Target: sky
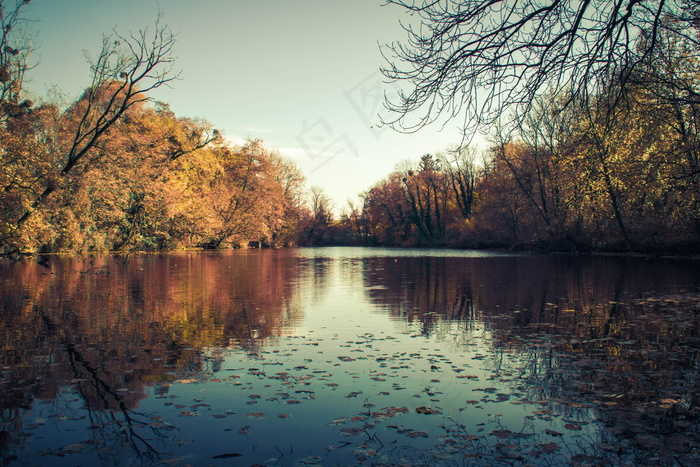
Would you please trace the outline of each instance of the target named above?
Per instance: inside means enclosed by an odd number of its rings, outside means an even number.
[[[24,10],[37,44],[32,59],[35,66],[28,74],[28,86],[39,100],[55,88],[69,97],[77,97],[91,81],[85,54],[98,54],[103,35],[115,30],[124,35],[151,25],[162,10],[162,21],[177,35],[174,51],[179,79],[151,94],[154,99],[167,103],[179,117],[203,118],[237,144],[248,138],[264,140],[266,146],[294,160],[306,175],[308,186],[321,186],[339,209],[389,174],[399,162],[408,159],[417,160],[422,154],[440,152],[461,139],[457,121],[407,135],[379,125],[380,115],[389,116],[382,103],[383,94],[396,94],[396,84],[386,83],[379,70],[385,64],[379,46],[406,39],[399,22],[409,20],[404,11],[394,6],[382,6],[383,0],[159,0],[34,0]]]

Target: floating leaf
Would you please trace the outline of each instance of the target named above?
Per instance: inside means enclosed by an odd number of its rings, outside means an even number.
[[[407,436],[413,438],[420,438],[418,437],[428,438],[429,436],[427,432],[421,431],[411,430],[407,433],[404,434]]]
[[[324,458],[317,456],[311,456],[301,459],[297,461],[302,464],[317,464],[324,461]]]
[[[84,451],[87,447],[83,444],[78,444],[80,443],[76,444],[73,444],[65,446],[61,449],[62,452],[66,452],[75,453]]]
[[[398,407],[392,406],[382,409],[385,410],[391,413],[408,413],[409,411],[410,410],[406,407]]]
[[[560,447],[557,443],[551,442],[550,443],[540,444],[538,446],[540,449],[546,453],[551,453],[556,451],[560,449]]]
[[[237,457],[241,456],[241,454],[239,453],[227,453],[218,455],[212,457],[212,459],[225,459]]]

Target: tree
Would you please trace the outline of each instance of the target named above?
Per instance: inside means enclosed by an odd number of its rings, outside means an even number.
[[[458,206],[461,214],[464,219],[470,219],[475,202],[476,192],[476,185],[479,175],[479,169],[476,162],[476,152],[474,148],[459,146],[448,148],[445,154],[441,155],[440,162],[446,172]]]
[[[403,176],[398,171],[394,171],[386,178],[376,184],[363,195],[364,203],[364,216],[367,220],[370,234],[379,244],[388,245],[404,245],[414,240],[412,236],[413,226],[411,209],[405,197],[402,180]]]
[[[24,8],[30,0],[19,0],[12,6],[8,7],[4,2],[0,2],[0,120],[5,121],[7,117],[21,111],[32,103],[26,101],[21,105],[22,90],[25,73],[31,66],[28,61],[29,56],[32,51],[29,39],[28,29],[24,27],[26,22],[21,15]]]
[[[208,186],[200,187],[213,213],[210,226],[211,236],[204,244],[207,248],[219,248],[227,244],[235,246],[245,245],[250,241],[257,238],[265,238],[284,215],[284,207],[280,198],[279,187],[270,168],[270,160],[266,149],[261,140],[249,140],[243,146],[236,148],[225,146],[215,148],[216,158],[220,167],[218,173],[209,181]]]
[[[89,60],[92,73],[92,83],[75,105],[66,111],[65,118],[69,124],[65,130],[70,136],[65,139],[61,151],[59,164],[51,174],[47,174],[44,188],[17,221],[18,226],[23,224],[33,212],[55,191],[65,182],[66,176],[78,165],[84,162],[106,132],[126,114],[128,110],[151,100],[147,92],[167,84],[177,78],[172,69],[174,58],[172,54],[175,38],[167,26],[161,25],[159,17],[152,30],[146,28],[130,35],[122,35],[116,32],[103,38],[102,46],[96,58]]]
[[[387,0],[412,14],[404,27],[408,37],[406,43],[394,43],[382,48],[388,64],[382,71],[388,79],[407,84],[409,88],[394,101],[386,100],[395,117],[384,122],[402,131],[414,131],[441,118],[462,117],[465,131],[486,128],[512,110],[515,119],[526,114],[536,96],[545,91],[556,94],[567,90],[571,99],[584,101],[606,89],[626,90],[632,75],[646,59],[655,53],[663,36],[674,37],[689,43],[696,53],[700,42],[698,35],[700,2],[696,0],[557,0],[512,2],[487,0]],[[700,103],[698,91],[690,88],[682,97]]]
[[[304,235],[305,243],[312,245],[321,245],[328,236],[330,226],[333,220],[332,212],[333,208],[332,201],[320,186],[311,186],[309,194],[309,199],[310,215],[305,222],[306,226]]]
[[[413,220],[420,232],[422,241],[430,245],[442,242],[445,237],[448,213],[449,187],[445,173],[441,168],[439,160],[429,154],[424,154],[420,159],[417,172],[407,167],[403,169],[404,176],[402,180],[405,195],[413,214]]]
[[[294,245],[300,243],[299,235],[301,221],[306,211],[305,202],[305,187],[306,179],[297,165],[292,161],[275,152],[269,154],[271,175],[274,179],[277,187],[276,194],[278,202],[282,203],[283,217],[275,224],[270,226],[270,234],[268,240],[272,246],[285,245]]]
[[[348,200],[347,205],[347,210],[344,217],[354,244],[369,244],[371,241],[369,220],[367,216],[368,197],[364,194],[359,196],[362,203],[361,207],[357,205],[351,200]]]

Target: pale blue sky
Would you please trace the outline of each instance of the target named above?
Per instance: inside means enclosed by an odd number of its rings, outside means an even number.
[[[83,51],[97,52],[103,35],[114,28],[123,33],[141,28],[154,20],[160,4],[164,21],[178,35],[175,50],[180,78],[171,87],[158,90],[153,97],[168,103],[178,116],[205,118],[235,142],[247,137],[263,139],[267,145],[295,160],[305,173],[309,184],[323,187],[339,207],[387,175],[398,161],[440,151],[460,140],[457,122],[444,128],[428,128],[411,135],[399,134],[390,129],[373,127],[378,121],[377,113],[384,112],[380,100],[381,93],[394,91],[391,86],[383,84],[379,69],[383,62],[378,45],[405,38],[398,21],[406,14],[393,6],[381,6],[381,0],[208,0],[197,2],[185,0],[34,0],[27,7],[26,16],[34,21],[32,27],[37,35],[36,68],[29,73],[30,87],[41,96],[54,84],[70,96],[77,96],[89,82],[89,73]]]

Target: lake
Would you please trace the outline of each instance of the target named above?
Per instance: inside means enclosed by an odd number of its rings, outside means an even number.
[[[517,255],[473,251],[363,248],[302,248],[85,257],[49,256],[47,261],[0,262],[1,372],[0,464],[7,465],[534,465],[697,465],[700,461],[700,262],[680,259]]]

